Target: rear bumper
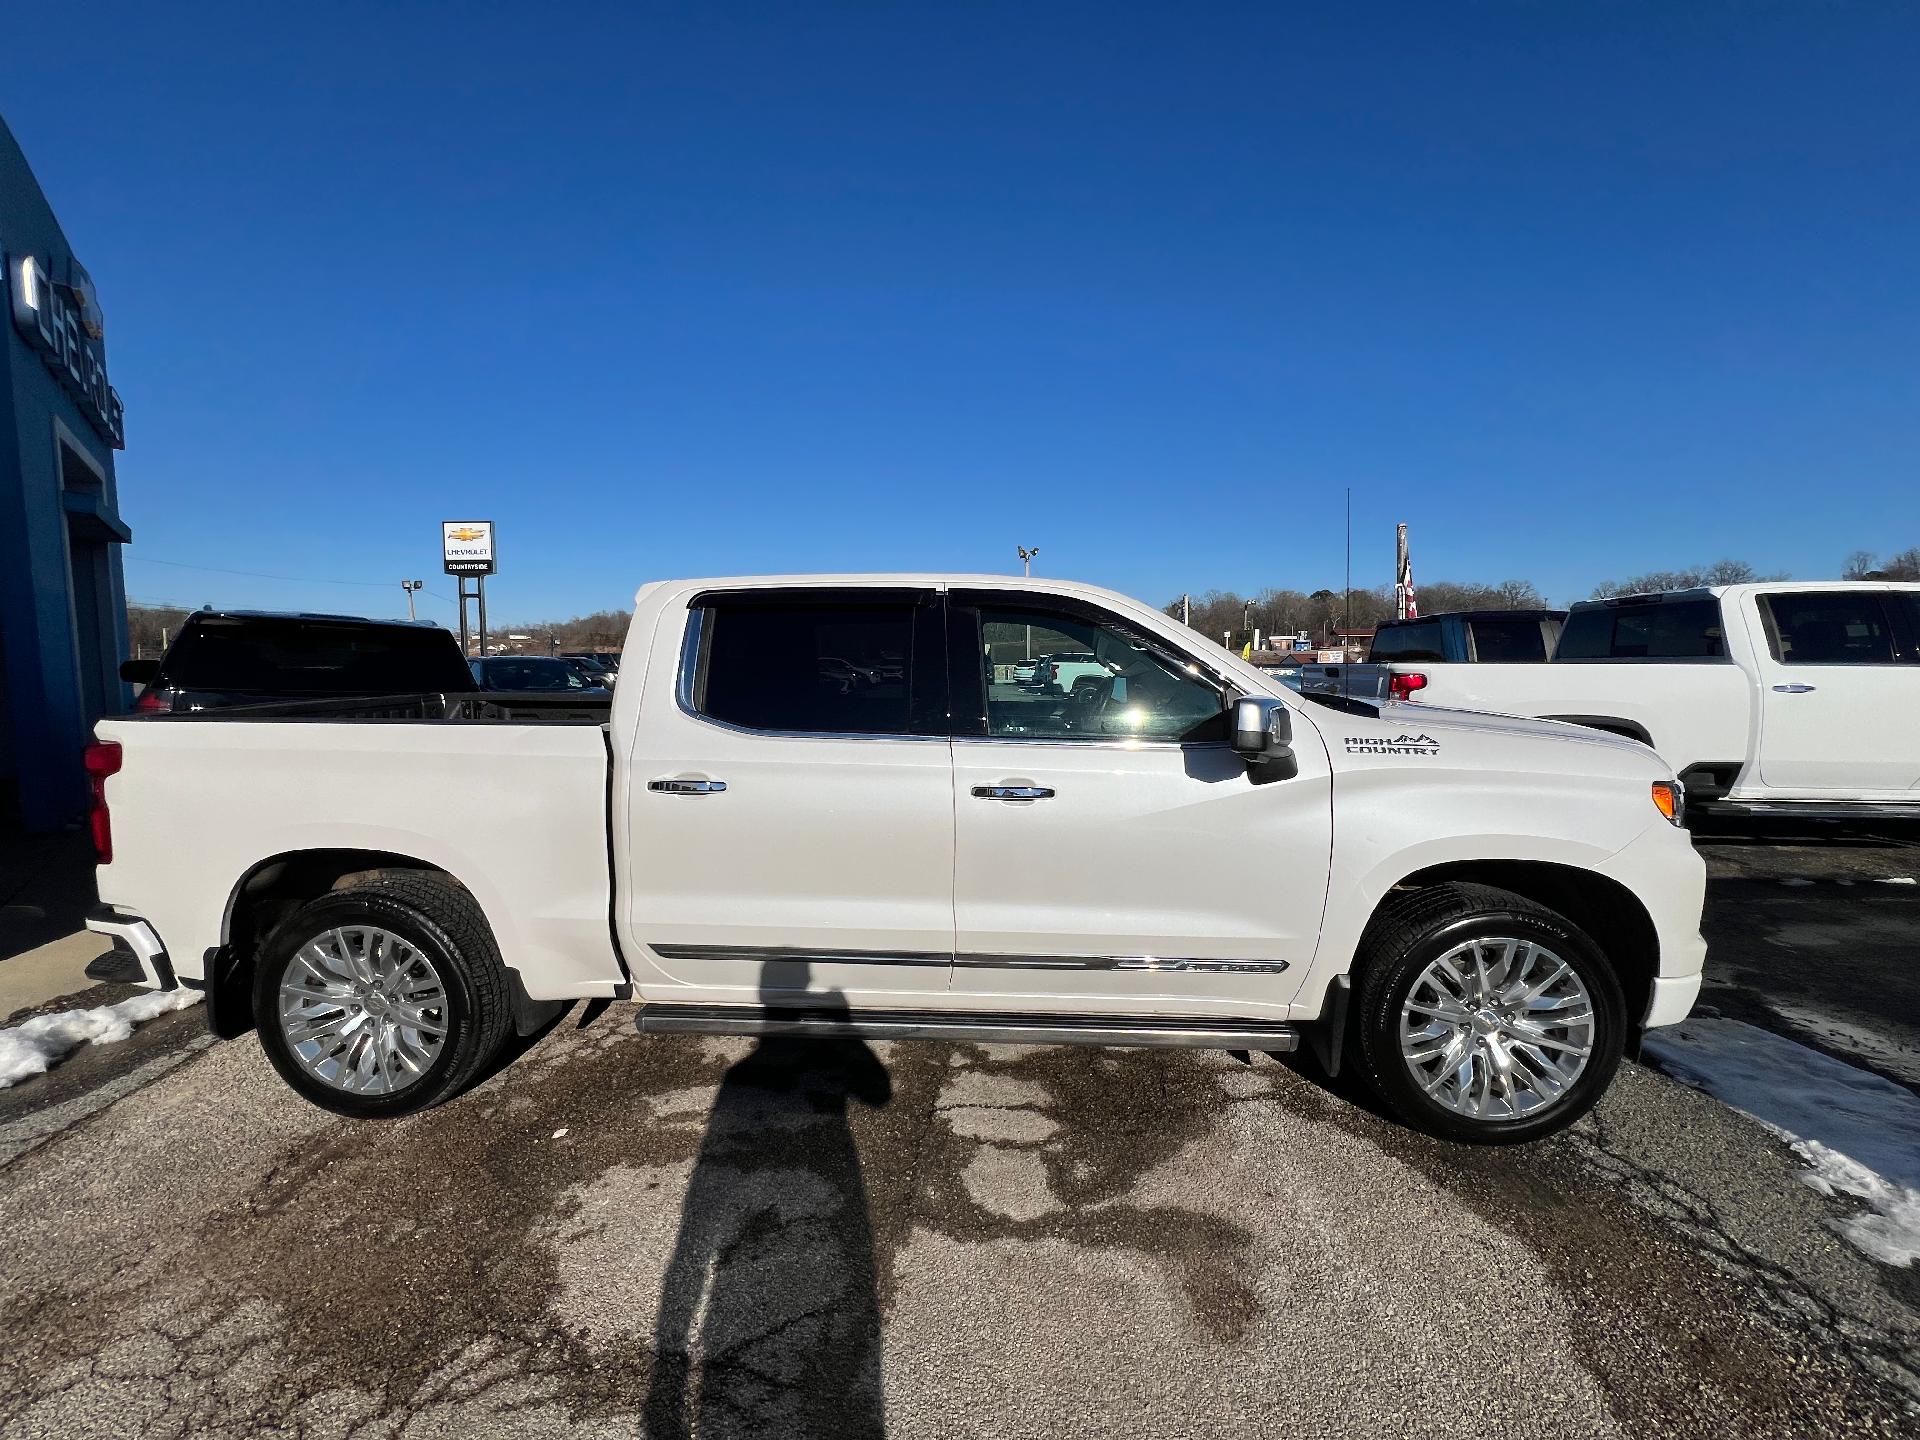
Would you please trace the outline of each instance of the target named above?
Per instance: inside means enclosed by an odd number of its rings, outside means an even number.
[[[179,987],[171,961],[157,933],[143,918],[123,914],[108,905],[97,905],[89,911],[85,925],[89,931],[111,937],[130,951],[140,965],[143,977],[142,984],[151,989],[169,991]]]

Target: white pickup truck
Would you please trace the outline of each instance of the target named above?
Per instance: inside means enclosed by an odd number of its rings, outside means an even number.
[[[483,695],[327,703],[105,720],[90,751],[102,908],[91,923],[137,954],[150,985],[204,987],[219,1034],[255,1025],[278,1072],[315,1103],[351,1116],[398,1115],[446,1099],[486,1070],[511,1030],[530,1031],[577,997],[636,999],[641,1031],[1293,1049],[1304,1039],[1330,1069],[1349,1057],[1406,1122],[1462,1141],[1522,1141],[1560,1128],[1591,1106],[1640,1030],[1681,1020],[1699,989],[1704,868],[1679,827],[1672,772],[1645,746],[1569,725],[1306,701],[1146,605],[1077,583],[911,575],[669,581],[640,589],[608,719],[494,709]],[[1049,695],[997,678],[990,657],[1024,646],[1095,653],[1111,673],[1097,694]],[[875,678],[848,685],[846,662]]]
[[[1570,721],[1639,740],[1657,750],[1686,785],[1689,804],[1752,813],[1920,817],[1920,584],[1889,582],[1770,582],[1610,598],[1571,606],[1551,664],[1396,662],[1380,667],[1393,694],[1412,703]],[[1388,711],[1420,725],[1419,709]]]

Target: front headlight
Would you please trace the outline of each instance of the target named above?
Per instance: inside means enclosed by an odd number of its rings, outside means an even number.
[[[1664,817],[1677,827],[1684,824],[1684,786],[1677,781],[1654,781],[1650,788],[1652,802]]]

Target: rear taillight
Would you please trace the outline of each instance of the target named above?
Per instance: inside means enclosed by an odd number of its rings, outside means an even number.
[[[1060,668],[1058,664],[1050,664],[1048,667],[1048,677],[1049,681],[1058,681],[1060,673]]]
[[[90,783],[89,822],[98,865],[111,864],[113,856],[110,819],[105,792],[106,779],[119,772],[122,766],[122,747],[118,742],[96,740],[85,747],[83,764]]]
[[[143,692],[135,701],[131,708],[134,713],[141,714],[165,711],[169,708],[166,701],[157,692],[149,690]]]
[[[1391,674],[1389,680],[1389,693],[1393,700],[1405,702],[1412,700],[1414,694],[1427,686],[1428,680],[1426,674],[1415,672]]]

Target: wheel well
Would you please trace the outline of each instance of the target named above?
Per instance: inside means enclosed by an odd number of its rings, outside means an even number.
[[[1592,939],[1612,965],[1622,987],[1631,1029],[1636,1032],[1648,1006],[1659,959],[1658,934],[1644,905],[1629,888],[1607,877],[1576,867],[1541,861],[1475,860],[1435,866],[1403,878],[1395,889],[1412,889],[1445,882],[1472,882],[1508,890],[1561,913]]]
[[[1546,716],[1542,718],[1574,724],[1634,740],[1653,748],[1653,742],[1649,731],[1635,722],[1615,717],[1563,714]]]
[[[284,917],[305,904],[359,876],[393,870],[445,872],[416,858],[389,852],[352,849],[318,849],[284,853],[260,862],[245,874],[230,894],[223,923],[221,947],[210,957],[206,976],[210,1024],[215,1033],[229,1039],[252,1026],[251,990],[254,961],[260,943]]]

